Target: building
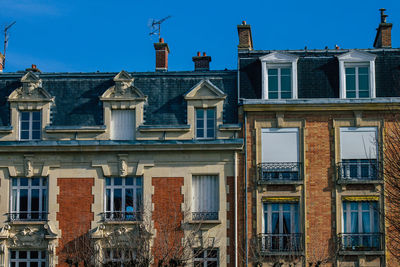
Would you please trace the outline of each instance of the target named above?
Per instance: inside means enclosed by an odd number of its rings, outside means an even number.
[[[87,264],[131,264],[138,260],[139,250],[150,253],[147,259],[152,265],[189,263],[204,266],[232,266],[235,260],[235,185],[237,153],[243,148],[243,141],[237,137],[241,129],[237,116],[237,71],[209,71],[210,57],[204,54],[193,57],[196,71],[168,72],[168,46],[162,39],[154,45],[156,56],[156,71],[143,73],[120,72],[116,73],[41,73],[34,64],[27,72],[0,73],[0,266],[67,266]]]
[[[388,229],[385,220],[384,180],[382,176],[383,146],[387,128],[393,124],[392,112],[398,112],[400,103],[399,84],[400,49],[391,47],[391,23],[386,22],[386,16],[381,9],[381,20],[372,49],[356,49],[290,50],[281,51],[271,50],[254,50],[250,25],[237,25],[239,38],[238,64],[240,110],[239,115],[243,124],[245,144],[245,152],[241,159],[239,192],[238,213],[239,247],[243,248],[242,261],[245,266],[294,266],[319,266],[324,263],[328,266],[399,266],[388,250],[389,241],[385,234]]]

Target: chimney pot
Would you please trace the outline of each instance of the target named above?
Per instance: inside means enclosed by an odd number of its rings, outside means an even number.
[[[195,65],[195,71],[209,71],[209,64],[211,61],[211,57],[206,55],[206,54],[204,51],[202,57],[200,52],[198,52],[197,55],[198,56],[192,57],[192,59]]]
[[[377,33],[374,41],[374,45],[372,45],[376,48],[390,48],[392,47],[391,40],[391,35],[392,23],[387,23],[386,18],[389,16],[384,13],[387,9],[382,8],[380,10],[379,8],[381,19],[381,23],[380,23],[378,28],[377,29]]]
[[[159,41],[160,43],[164,43],[164,39],[162,38],[160,38]]]
[[[242,21],[242,25],[246,25],[246,21]]]

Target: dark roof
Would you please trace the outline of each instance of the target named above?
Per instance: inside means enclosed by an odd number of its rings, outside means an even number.
[[[339,98],[339,64],[336,56],[349,52],[351,50],[297,50],[293,51],[261,51],[239,52],[240,84],[240,98],[247,99],[261,99],[261,83],[262,79],[261,70],[261,63],[258,57],[274,52],[287,53],[299,56],[298,65],[298,98]],[[378,56],[375,61],[376,77],[376,97],[389,97],[400,96],[400,49],[361,49],[358,51],[364,51]]]
[[[226,71],[182,72],[129,73],[134,79],[134,86],[141,90],[148,98],[148,102],[145,106],[144,120],[146,125],[179,125],[187,123],[187,110],[186,102],[183,97],[185,93],[202,80],[207,79],[228,95],[224,104],[224,123],[237,123],[237,71]],[[51,111],[51,123],[55,126],[90,126],[103,124],[103,111],[102,102],[99,98],[106,90],[114,84],[113,77],[118,73],[43,73],[38,75],[42,81],[42,87],[55,97],[55,103]],[[0,77],[0,126],[9,125],[10,121],[9,105],[7,98],[12,91],[21,86],[20,80],[24,73],[2,73]]]

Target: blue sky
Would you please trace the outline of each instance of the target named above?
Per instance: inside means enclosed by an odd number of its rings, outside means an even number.
[[[378,8],[387,8],[388,22],[393,23],[392,38],[392,47],[400,47],[400,0],[384,1],[361,0],[309,1],[267,1],[220,1],[216,0],[190,1],[176,1],[140,0],[123,1],[99,0],[95,1],[71,0],[0,0],[0,28],[13,21],[18,21],[11,30],[7,52],[6,72],[11,72],[24,69],[35,63],[43,72],[83,72],[108,71],[117,72],[123,69],[129,71],[154,71],[154,49],[152,43],[156,41],[156,37],[149,37],[148,21],[152,18],[159,19],[169,15],[173,16],[162,25],[162,36],[169,45],[171,52],[169,59],[169,71],[193,70],[192,56],[198,51],[205,52],[212,57],[211,69],[235,69],[237,63],[236,56],[238,39],[236,25],[245,19],[252,27],[253,40],[255,49],[302,49],[306,46],[310,49],[322,49],[326,46],[332,49],[336,43],[342,48],[371,48],[380,19]],[[0,34],[0,42],[4,37]]]

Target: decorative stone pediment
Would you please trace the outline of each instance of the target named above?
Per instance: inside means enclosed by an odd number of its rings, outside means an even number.
[[[42,80],[37,76],[31,72],[27,72],[21,79],[22,87],[16,88],[9,96],[7,100],[12,101],[45,102],[51,102],[55,100],[46,90],[42,88]]]
[[[338,56],[336,57],[340,60],[338,61],[353,62],[367,62],[375,60],[376,56],[376,55],[362,51],[352,50],[349,52]]]
[[[261,62],[274,63],[286,63],[297,62],[297,61],[299,57],[297,56],[285,53],[282,53],[275,52],[262,56],[259,58]]]
[[[221,90],[213,84],[208,80],[203,80],[197,84],[189,90],[189,92],[185,94],[184,98],[187,100],[209,99],[225,99],[227,95]]]
[[[133,84],[134,78],[130,76],[130,74],[123,70],[117,74],[113,79],[115,85],[106,90],[100,98],[101,100],[106,101],[124,101],[128,100],[145,101],[147,100],[147,96],[146,96],[137,88]]]
[[[57,238],[57,236],[50,228],[48,224],[42,225],[7,225],[2,228],[0,232],[0,239],[6,239],[9,247],[16,248],[47,248],[50,240],[53,240]]]
[[[139,242],[144,242],[151,238],[151,234],[146,228],[143,222],[137,222],[139,223],[122,225],[116,224],[101,224],[92,235],[92,238],[96,239],[101,240],[103,247],[115,247],[135,245]]]

